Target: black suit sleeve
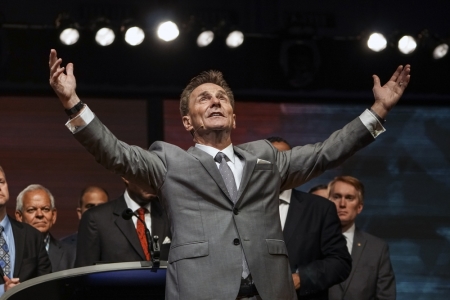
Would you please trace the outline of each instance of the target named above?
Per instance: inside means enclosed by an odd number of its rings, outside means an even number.
[[[327,205],[321,226],[320,239],[320,245],[323,259],[316,260],[306,265],[297,267],[300,278],[300,286],[299,295],[305,295],[312,294],[326,289],[345,280],[350,275],[352,260],[347,248],[345,239],[342,234],[340,222],[334,205]]]
[[[101,260],[101,249],[99,243],[99,231],[97,226],[96,219],[92,211],[88,210],[83,214],[79,225],[78,232],[77,248],[76,253],[75,267],[90,266],[97,262]]]

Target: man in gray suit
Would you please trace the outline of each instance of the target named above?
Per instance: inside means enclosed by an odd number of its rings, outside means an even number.
[[[338,215],[341,222],[343,235],[345,236],[347,243],[347,247],[351,255],[353,260],[351,273],[346,281],[329,288],[329,300],[366,300],[364,299],[392,300],[396,299],[396,286],[394,273],[391,265],[388,247],[386,242],[374,236],[364,232],[355,227],[355,220],[358,214],[362,212],[364,201],[364,185],[357,179],[350,176],[339,176],[329,183],[330,198],[336,205]]]
[[[119,141],[78,97],[75,91],[76,83],[71,62],[67,65],[67,69],[60,67],[62,61],[52,48],[50,55],[50,83],[71,119],[67,124],[76,138],[103,166],[137,184],[151,187],[165,206],[171,222],[172,236],[166,287],[166,299],[231,299],[251,297],[259,294],[262,299],[296,299],[287,253],[279,220],[278,203],[279,191],[293,188],[320,174],[327,169],[338,165],[358,150],[374,141],[374,137],[384,130],[380,123],[400,98],[410,79],[410,67],[399,67],[386,85],[381,86],[379,78],[374,76],[375,105],[342,129],[332,134],[324,143],[295,147],[291,151],[279,152],[266,139],[233,147],[231,141],[231,132],[236,126],[233,94],[220,73],[216,71],[205,72],[192,79],[181,95],[180,108],[184,128],[192,134],[196,145],[185,151],[173,145],[162,142],[155,142],[146,150]]]

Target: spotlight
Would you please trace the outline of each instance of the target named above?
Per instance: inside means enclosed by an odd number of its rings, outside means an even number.
[[[404,35],[398,42],[398,47],[399,51],[405,54],[408,54],[413,53],[417,46],[417,43],[413,37],[408,35]]]
[[[158,37],[163,40],[167,42],[171,41],[177,38],[179,34],[179,30],[177,25],[170,21],[169,21],[161,23],[158,27],[157,32]]]
[[[436,59],[440,59],[447,55],[449,47],[448,44],[444,43],[443,43],[439,45],[435,47],[435,48],[433,51],[433,58]]]
[[[231,48],[235,48],[240,46],[244,41],[244,36],[242,32],[237,30],[232,32],[231,32],[226,39],[226,45]]]
[[[197,45],[200,47],[205,47],[209,45],[214,39],[214,32],[209,30],[201,32],[197,39]]]
[[[374,33],[372,34],[371,34],[367,42],[367,44],[368,48],[375,52],[379,52],[385,49],[387,45],[387,41],[385,37],[382,34],[378,33]]]
[[[72,20],[70,18],[67,14],[60,14],[57,19],[56,22],[56,27],[58,28],[60,41],[65,45],[72,45],[76,43],[79,39],[80,35],[79,34],[78,28],[78,24],[76,23]]]
[[[99,18],[93,25],[92,27],[95,32],[95,41],[101,46],[108,46],[112,44],[114,42],[115,38],[115,34],[112,28],[108,19],[104,18]]]
[[[125,33],[125,40],[129,45],[133,46],[140,45],[143,41],[145,37],[145,33],[144,32],[140,27],[134,26],[129,28],[128,28]]]

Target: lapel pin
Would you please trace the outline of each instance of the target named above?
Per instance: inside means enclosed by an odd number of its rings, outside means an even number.
[[[361,246],[361,243],[356,244],[359,246]]]

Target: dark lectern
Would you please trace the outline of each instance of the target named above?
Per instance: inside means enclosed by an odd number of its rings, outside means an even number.
[[[157,300],[165,298],[165,289],[167,262],[161,261],[159,268],[152,268],[152,262],[132,262],[105,264],[66,270],[38,277],[24,282],[5,293],[0,300],[23,300],[30,299],[37,300],[41,299],[46,300],[71,300],[132,299],[139,299],[136,297],[142,297],[141,299]]]

